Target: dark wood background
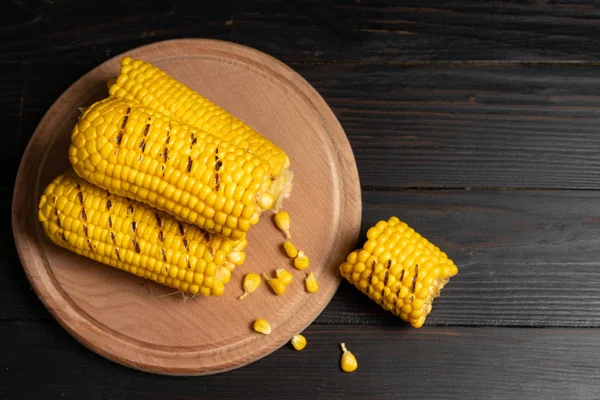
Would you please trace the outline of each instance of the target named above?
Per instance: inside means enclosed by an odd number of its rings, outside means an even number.
[[[9,399],[54,398],[93,399],[298,398],[405,399],[600,399],[600,54],[600,2],[594,1],[273,1],[162,1],[98,2],[12,0],[0,5],[0,220],[0,396]],[[189,378],[150,375],[117,365],[87,350],[57,325],[30,288],[15,252],[10,226],[12,185],[22,152],[41,117],[63,90],[94,66],[130,48],[160,40],[186,37],[216,38],[252,46],[284,61],[308,80],[328,101],[347,133],[357,159],[364,199],[363,233],[373,222],[396,214],[446,251],[459,266],[459,275],[451,281],[422,329],[416,330],[376,306],[349,285],[344,283],[329,306],[305,333],[310,345],[300,354],[286,347],[247,367],[216,376]],[[355,374],[344,374],[338,368],[341,340],[357,355],[360,366]]]

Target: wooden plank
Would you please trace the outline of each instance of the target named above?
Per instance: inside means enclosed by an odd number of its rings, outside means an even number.
[[[22,128],[22,124],[21,117],[23,112],[24,98],[24,91],[23,70],[22,66],[18,64],[0,64],[0,92],[2,95],[0,98],[0,127],[2,127],[0,134],[0,139],[2,143],[0,150],[0,186],[11,187],[14,183],[19,160],[18,151],[18,138]]]
[[[346,66],[294,66],[321,93],[333,109],[349,137],[355,154],[363,187],[373,187],[562,188],[600,188],[600,77],[597,67],[556,65],[534,66],[509,65],[485,66],[421,66],[404,67]]]
[[[453,278],[436,301],[426,324],[430,326],[443,325],[562,327],[600,327],[600,248],[596,245],[600,232],[600,192],[596,191],[363,191],[363,226],[359,244],[364,243],[364,232],[377,221],[395,214],[450,255],[459,267],[459,274]],[[27,320],[48,319],[48,314],[31,291],[10,244],[5,243],[4,248],[11,251],[0,251],[0,271],[5,278],[0,281],[0,301],[13,306],[0,308],[0,320]],[[315,322],[322,324],[405,325],[400,319],[385,311],[348,284],[343,284],[332,301]]]
[[[336,114],[349,137],[358,165],[362,185],[366,188],[438,188],[442,187],[499,188],[555,188],[600,189],[600,77],[597,67],[554,65],[524,66],[510,65],[488,66],[416,66],[407,67],[363,66],[315,66],[294,64],[294,68],[304,76],[325,98]],[[44,113],[66,87],[92,68],[91,64],[59,63],[34,63],[27,65],[21,143],[25,144]],[[18,96],[10,90],[6,101],[17,102]]]
[[[394,326],[312,326],[304,332],[309,344],[301,353],[285,346],[258,362],[228,373],[213,376],[181,378],[148,374],[121,367],[96,355],[79,344],[55,323],[10,322],[2,324],[0,331],[0,366],[5,382],[11,383],[0,387],[2,397],[14,399],[73,397],[91,399],[187,399],[265,399],[349,398],[356,399],[412,399],[435,398],[502,399],[525,398],[530,399],[599,398],[600,384],[596,377],[600,371],[598,364],[600,331],[595,329],[457,328],[424,328],[418,330]],[[358,358],[359,369],[351,374],[343,373],[339,368],[342,341]]]
[[[372,4],[364,1],[344,0],[322,2],[308,1],[254,0],[250,1],[190,2],[180,0],[148,6],[148,2],[134,1],[123,4],[110,0],[102,3],[109,14],[99,12],[91,2],[64,1],[14,2],[3,7],[3,28],[0,32],[0,59],[6,61],[91,61],[98,64],[108,57],[137,46],[160,40],[185,37],[206,37],[228,40],[256,47],[284,61],[305,62],[398,63],[462,61],[599,61],[600,53],[595,41],[600,32],[599,11],[594,1],[584,0],[562,3],[508,1],[500,2],[471,2],[431,0],[398,2],[389,0]]]

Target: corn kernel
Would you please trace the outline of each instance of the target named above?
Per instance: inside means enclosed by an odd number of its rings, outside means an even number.
[[[283,244],[284,250],[288,257],[293,260],[294,259],[298,256],[298,251],[294,245],[290,242],[288,241]]]
[[[260,318],[254,321],[253,328],[256,332],[261,333],[265,335],[267,335],[271,333],[272,329],[269,323],[265,320],[261,318]]]
[[[318,291],[318,284],[312,272],[310,272],[305,279],[305,285],[306,289],[309,293],[313,293]]]
[[[279,295],[283,295],[284,294],[286,290],[286,286],[280,279],[276,278],[270,278],[265,274],[263,274],[264,279],[268,282],[269,286],[271,287],[275,294]]]
[[[281,211],[275,215],[274,218],[276,224],[279,229],[285,234],[286,238],[291,238],[290,231],[290,218],[288,213],[284,211]]]
[[[244,293],[237,299],[241,299],[245,298],[248,294],[253,293],[260,286],[261,280],[260,276],[256,274],[252,273],[249,273],[245,275],[243,285]]]
[[[341,369],[345,372],[351,372],[355,371],[358,367],[358,363],[355,357],[351,352],[346,349],[345,343],[341,343],[341,347],[343,352],[341,359]]]
[[[284,285],[288,285],[291,282],[293,278],[292,274],[283,268],[278,268],[276,271],[276,276],[280,281],[284,283]]]
[[[309,267],[309,260],[308,258],[303,251],[298,251],[298,253],[297,257],[293,261],[295,268],[300,269],[298,270],[303,270]]]
[[[292,346],[297,350],[300,351],[304,349],[307,343],[306,339],[303,335],[299,334],[292,336],[291,342]]]

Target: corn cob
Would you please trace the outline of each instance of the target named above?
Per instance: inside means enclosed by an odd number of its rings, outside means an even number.
[[[187,124],[200,128],[217,137],[221,137],[239,147],[246,148],[271,165],[271,172],[275,178],[284,175],[289,169],[290,161],[283,150],[262,136],[244,122],[233,116],[225,110],[173,78],[163,71],[147,62],[124,57],[121,62],[120,74],[109,87],[109,95],[136,101],[160,112],[178,119]]]
[[[86,109],[73,130],[69,152],[70,160],[77,174],[92,183],[115,194],[134,199],[169,213],[178,219],[235,240],[243,239],[251,226],[257,223],[261,212],[271,208],[281,195],[281,191],[274,194],[269,172],[270,166],[249,152],[198,129],[164,116],[134,102],[109,96]]]
[[[242,263],[245,257],[243,251],[248,241],[234,242],[185,223],[181,223],[171,216],[141,203],[111,194],[83,180],[70,170],[58,177],[47,186],[40,200],[38,216],[48,237],[56,244],[83,256],[187,293],[207,295],[221,295],[235,265]]]
[[[443,252],[396,217],[392,217],[387,221],[380,221],[367,232],[367,240],[362,249],[349,254],[346,261],[340,267],[341,275],[385,309],[399,316],[416,328],[421,327],[432,308],[432,302],[450,278],[458,273],[457,267]]]

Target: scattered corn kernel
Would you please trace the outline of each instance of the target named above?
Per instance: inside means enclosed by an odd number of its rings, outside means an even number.
[[[244,292],[239,298],[239,299],[243,299],[245,297],[249,294],[253,292],[260,286],[261,280],[260,276],[256,274],[252,273],[249,273],[245,275],[243,285]]]
[[[308,258],[303,251],[298,251],[297,257],[294,260],[294,267],[300,270],[303,270],[309,267],[309,260]]]
[[[314,276],[313,272],[310,272],[305,279],[305,283],[306,289],[309,293],[313,293],[318,291],[318,284]]]
[[[356,370],[358,366],[358,363],[355,357],[351,352],[346,349],[345,343],[341,343],[341,347],[343,351],[343,352],[341,360],[341,369],[345,372],[352,372]]]
[[[265,320],[261,318],[260,318],[254,321],[253,328],[256,332],[261,333],[265,335],[267,335],[271,333],[272,329],[269,323]]]
[[[276,275],[278,279],[286,285],[290,284],[293,278],[292,274],[283,268],[278,268],[276,271]]]
[[[285,242],[283,245],[285,251],[288,257],[293,260],[294,259],[298,256],[298,251],[294,245],[290,242]]]
[[[305,347],[307,343],[306,339],[303,335],[299,334],[298,335],[294,335],[291,340],[291,343],[294,348],[295,349],[299,351],[303,350]]]
[[[278,278],[270,278],[265,274],[263,274],[264,278],[275,293],[275,294],[280,295],[284,294],[286,290],[286,285]]]
[[[274,216],[274,219],[277,226],[280,230],[284,232],[284,233],[287,239],[291,238],[290,231],[290,220],[289,215],[286,211],[281,211]]]

